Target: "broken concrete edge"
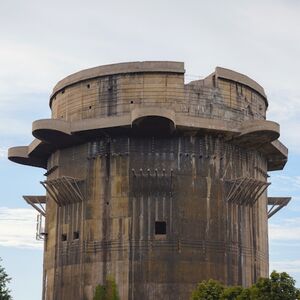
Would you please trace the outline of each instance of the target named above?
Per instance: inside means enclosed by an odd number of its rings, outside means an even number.
[[[217,77],[215,78],[221,78],[229,80],[235,82],[237,82],[249,87],[257,92],[263,97],[266,102],[267,107],[268,105],[267,97],[265,93],[264,88],[255,81],[249,77],[245,75],[238,72],[236,72],[232,70],[220,67],[216,67],[214,75]]]
[[[216,67],[214,72],[208,75],[208,76],[201,80],[195,80],[188,83],[188,85],[198,85],[201,81],[203,85],[206,86],[218,86],[218,79],[224,80],[227,81],[234,83],[239,83],[249,88],[259,94],[263,99],[265,101],[266,107],[268,107],[268,103],[267,96],[265,93],[264,88],[254,80],[247,76],[243,74],[226,68],[220,67]]]

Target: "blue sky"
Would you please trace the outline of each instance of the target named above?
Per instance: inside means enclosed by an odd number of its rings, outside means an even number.
[[[296,278],[300,287],[300,122],[300,75],[300,2],[292,0],[255,1],[224,0],[214,1],[169,1],[163,0],[141,1],[75,1],[49,1],[0,1],[0,212],[0,256],[7,271],[13,278],[11,286],[15,300],[38,300],[41,294],[42,243],[35,241],[35,213],[22,199],[22,195],[44,193],[39,181],[43,180],[43,170],[13,164],[6,160],[8,146],[25,145],[31,142],[31,124],[33,120],[50,117],[48,102],[53,85],[65,76],[80,69],[117,62],[144,60],[176,60],[185,62],[187,78],[193,79],[206,76],[217,66],[226,67],[248,75],[257,81],[265,88],[270,104],[267,118],[281,124],[281,140],[289,149],[289,161],[284,171],[270,173],[269,196],[293,196],[292,204],[270,219],[270,268],[288,272]]]

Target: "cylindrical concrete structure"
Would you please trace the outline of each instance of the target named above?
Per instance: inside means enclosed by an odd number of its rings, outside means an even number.
[[[50,99],[52,119],[34,121],[32,134],[37,138],[30,146],[10,148],[9,158],[16,162],[45,168],[47,179],[42,182],[47,191],[45,219],[44,280],[43,299],[51,300],[72,299],[92,299],[95,287],[111,276],[116,281],[121,299],[187,299],[199,280],[214,278],[226,284],[249,286],[262,276],[268,276],[267,171],[283,169],[287,158],[287,149],[278,141],[279,125],[264,118],[268,104],[263,88],[247,76],[222,68],[216,68],[215,72],[203,80],[184,83],[184,64],[177,62],[136,62],[104,66],[78,72],[65,78],[56,85]]]

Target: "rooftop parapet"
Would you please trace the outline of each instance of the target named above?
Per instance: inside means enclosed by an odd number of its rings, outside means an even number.
[[[141,62],[129,62],[114,64],[100,66],[83,70],[70,75],[60,81],[56,84],[50,97],[50,107],[52,106],[52,102],[53,98],[58,92],[67,87],[74,84],[95,78],[120,74],[141,73],[153,73],[153,72],[184,74],[184,62],[162,61],[143,61]]]

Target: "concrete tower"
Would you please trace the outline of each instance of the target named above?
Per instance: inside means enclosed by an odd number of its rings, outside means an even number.
[[[9,159],[14,162],[46,169],[45,180],[41,183],[46,189],[46,196],[24,196],[25,200],[39,211],[37,238],[44,238],[44,261],[43,300],[92,299],[95,287],[109,276],[115,279],[122,300],[173,299],[187,299],[199,280],[212,278],[230,285],[250,285],[261,276],[268,276],[268,218],[289,202],[289,198],[267,198],[267,172],[282,169],[287,161],[287,148],[278,141],[279,124],[266,120],[267,98],[263,88],[249,77],[227,69],[217,67],[213,73],[204,79],[184,84],[184,64],[180,62],[154,62],[125,63],[96,67],[70,75],[56,85],[50,98],[52,118],[33,122],[32,133],[35,138],[30,145],[9,149]]]

